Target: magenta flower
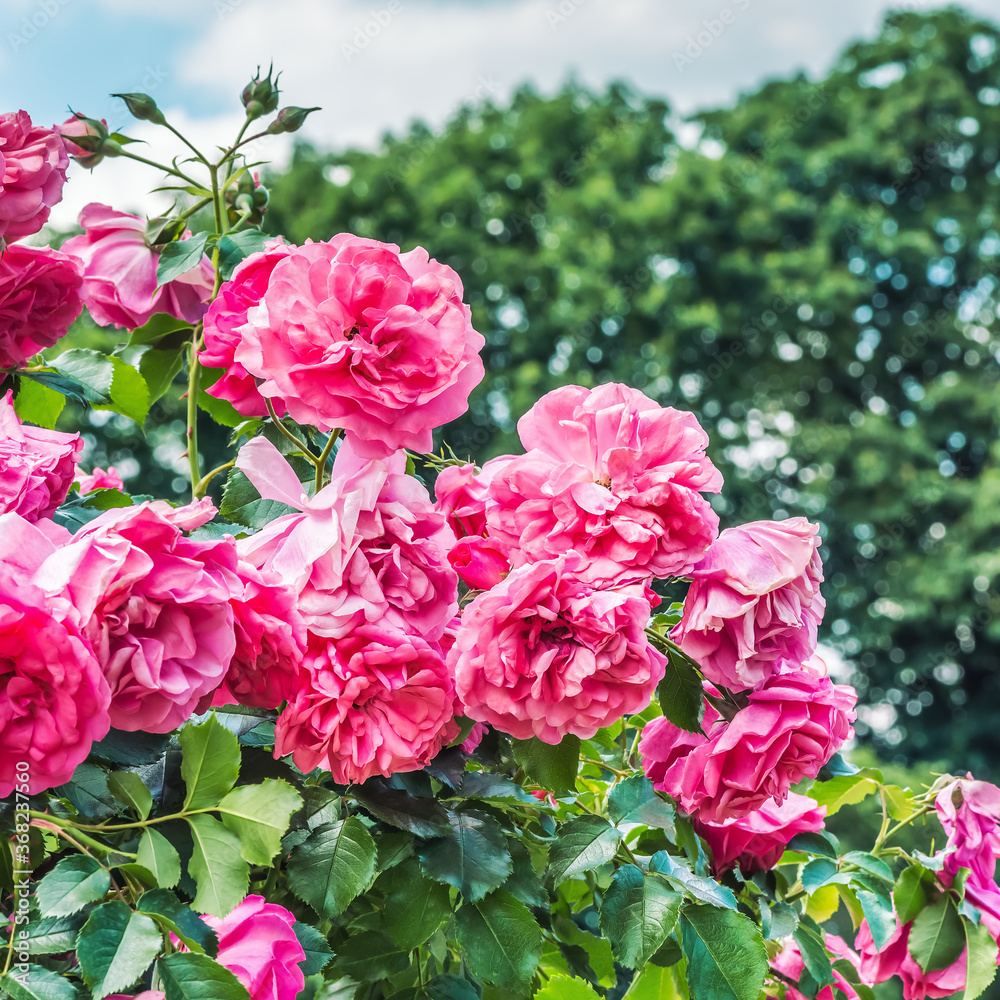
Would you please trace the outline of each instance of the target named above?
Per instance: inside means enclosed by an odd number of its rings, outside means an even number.
[[[993,884],[996,862],[1000,855],[1000,789],[989,782],[974,780],[970,773],[964,779],[958,778],[940,791],[935,801],[937,815],[948,837],[946,848],[952,848],[944,857],[944,873],[953,877],[961,867],[970,869],[971,877],[983,884]]]
[[[460,539],[448,554],[448,561],[469,588],[487,590],[499,583],[510,570],[510,563],[507,548],[504,543],[489,537],[471,536]]]
[[[447,466],[439,472],[434,484],[437,507],[447,515],[449,523],[458,538],[466,536],[480,536],[486,534],[486,505],[488,493],[487,485],[476,471],[476,466],[471,463],[461,466]]]
[[[48,219],[51,207],[61,200],[68,164],[68,157],[61,138],[53,130],[33,125],[28,114],[22,111],[0,114],[0,248],[4,241],[10,243],[38,232]]]
[[[799,982],[805,969],[805,964],[795,940],[786,939],[781,950],[770,962],[771,968],[785,976],[785,981]],[[839,993],[850,1000],[858,1000],[858,993],[836,968],[833,973],[836,990],[831,986],[826,986],[816,993],[816,1000],[836,1000]],[[843,939],[835,935],[825,934],[826,949],[837,958],[845,959],[859,971],[860,958]],[[806,1000],[806,995],[791,986],[785,985],[783,995],[788,1000]],[[859,977],[867,986],[871,984],[859,973]],[[778,996],[769,990],[768,996]]]

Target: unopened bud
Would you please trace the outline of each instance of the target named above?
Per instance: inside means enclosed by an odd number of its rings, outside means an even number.
[[[319,107],[303,108],[291,106],[282,109],[275,120],[267,128],[267,133],[274,135],[294,132],[301,128],[309,114],[320,109]]]
[[[244,89],[241,94],[241,101],[246,109],[248,118],[253,119],[272,112],[277,108],[280,90],[277,86],[277,81],[280,74],[272,81],[271,76],[273,65],[264,79],[260,78],[259,66],[256,75]]]
[[[164,125],[167,121],[151,96],[141,93],[126,93],[124,94],[114,94],[110,96],[122,98],[132,116],[139,120],[149,121],[159,125]]]

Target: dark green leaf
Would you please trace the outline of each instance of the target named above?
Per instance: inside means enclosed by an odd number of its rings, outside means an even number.
[[[802,870],[801,879],[803,887],[810,893],[827,884],[847,884],[850,880],[850,876],[839,874],[836,862],[826,858],[817,858],[807,863]]]
[[[886,946],[897,928],[896,920],[891,902],[887,895],[875,893],[864,889],[856,889],[855,892],[867,920],[876,947],[880,949]]]
[[[765,938],[769,940],[779,940],[792,934],[798,925],[799,913],[797,908],[785,902],[777,902],[770,906],[761,905],[761,923]]]
[[[20,975],[13,972],[7,975],[0,976],[0,990],[13,1000],[79,1000],[76,988],[72,982],[55,972],[38,965],[30,964],[26,975]]]
[[[473,798],[508,806],[512,803],[538,805],[538,799],[528,793],[517,783],[504,775],[486,772],[468,772],[463,775],[459,788],[462,797]]]
[[[290,512],[295,512],[293,508],[278,501],[262,499],[259,493],[246,476],[238,469],[232,469],[228,475],[223,494],[220,510],[221,515],[252,530],[258,530],[276,518]]]
[[[505,989],[519,990],[525,988],[530,981],[541,956],[542,944],[541,930],[528,908],[508,894],[501,891],[492,894],[479,903],[463,906],[456,921],[458,940],[469,966],[478,977]]]
[[[68,377],[50,369],[31,372],[21,371],[19,375],[22,387],[29,381],[80,403],[86,403],[87,399],[84,388],[76,379]]]
[[[394,868],[378,880],[385,897],[384,919],[386,928],[401,950],[409,951],[423,944],[452,914],[449,890],[445,884],[423,877],[415,859],[411,859]]]
[[[834,980],[831,958],[827,952],[824,944],[814,933],[801,925],[792,933],[807,971],[818,989],[833,984]]]
[[[824,782],[833,777],[845,775],[853,775],[859,773],[859,768],[845,760],[839,752],[833,755],[820,771],[818,777],[818,781]]]
[[[222,236],[218,242],[219,252],[219,267],[223,280],[228,281],[236,267],[248,256],[265,249],[267,242],[274,238],[258,230],[246,230],[237,234]]]
[[[111,993],[119,992],[135,984],[154,960],[162,945],[162,936],[155,923],[147,916],[134,912],[120,899],[103,904],[93,911],[79,934],[76,953],[84,980],[97,1000]]]
[[[668,650],[665,674],[657,689],[657,698],[664,716],[676,727],[689,732],[702,733],[701,722],[704,715],[705,701],[701,679],[691,663],[672,649]]]
[[[503,884],[501,888],[530,907],[545,907],[549,905],[549,896],[544,888],[532,863],[529,852],[521,841],[512,838],[507,841],[513,865],[513,872]]]
[[[151,793],[145,785],[139,775],[131,771],[117,771],[110,774],[108,778],[108,788],[113,796],[125,805],[133,809],[140,820],[144,820],[149,816],[153,803]]]
[[[353,789],[354,796],[362,807],[375,818],[422,838],[439,837],[449,833],[451,826],[448,813],[440,803],[433,799],[411,796],[407,792],[390,787],[383,778],[369,780]]]
[[[530,779],[537,783],[545,790],[556,794],[574,789],[579,765],[580,739],[571,735],[563,738],[559,745],[551,745],[536,738],[523,741],[519,740],[511,740],[514,758]]]
[[[26,932],[29,955],[42,955],[61,954],[75,950],[77,936],[86,919],[84,915],[78,913],[70,916],[43,918],[30,920],[18,933]]]
[[[222,725],[213,715],[202,725],[187,725],[181,730],[179,738],[183,753],[181,771],[187,790],[184,808],[190,810],[215,807],[223,797],[233,788],[239,774],[240,754],[237,738]]]
[[[128,732],[112,729],[103,739],[94,743],[91,749],[91,754],[105,760],[128,767],[154,763],[163,755],[170,740],[169,734],[149,734],[141,732]]]
[[[97,351],[75,347],[50,362],[50,367],[82,387],[84,397],[89,402],[106,404],[110,402],[109,395],[115,371],[115,365],[108,356]]]
[[[504,836],[496,821],[484,813],[472,809],[448,814],[451,830],[450,835],[417,845],[417,854],[424,872],[434,880],[457,887],[464,897],[471,902],[479,901],[488,893],[502,885],[511,873],[513,867]]]
[[[680,906],[683,899],[682,894],[672,890],[665,879],[655,874],[644,876],[642,871],[634,865],[624,865],[616,871],[611,885],[604,894],[600,911],[600,924],[602,932],[610,940],[615,957],[624,966],[635,969],[643,967],[663,944],[676,925]]]
[[[156,343],[170,337],[173,342],[178,338],[170,336],[178,334],[189,339],[192,331],[191,326],[183,320],[165,313],[158,313],[153,316],[143,326],[133,330],[129,338],[127,346],[131,347]]]
[[[681,911],[681,927],[682,947],[687,961],[688,979],[692,997],[716,1000],[756,1000],[768,969],[768,960],[760,930],[752,921],[738,911],[702,905],[691,905]]]
[[[827,831],[809,831],[802,833],[796,834],[787,845],[788,850],[803,853],[820,855],[827,858],[836,859],[839,854],[839,846],[835,838]]]
[[[83,855],[72,855],[59,861],[49,873],[39,882],[35,892],[41,914],[49,917],[68,916],[84,908],[87,904],[101,900],[110,889],[110,874],[95,858]]]
[[[57,794],[68,799],[81,815],[96,821],[103,821],[116,813],[119,808],[107,788],[107,772],[101,767],[85,762],[77,767],[70,782],[58,788]]]
[[[193,953],[175,953],[159,960],[156,967],[164,989],[166,1000],[249,1000],[249,993],[233,973],[207,956]]]
[[[676,811],[672,804],[663,800],[656,792],[650,780],[643,775],[637,774],[615,783],[608,797],[608,809],[612,822],[619,825],[641,824],[663,830],[672,840],[676,833],[674,823]]]
[[[405,968],[408,962],[408,955],[403,952],[385,935],[371,930],[352,934],[338,947],[335,964],[332,970],[333,974],[338,977],[347,976],[359,982],[371,982],[388,977]]]
[[[732,891],[712,878],[695,874],[676,858],[665,851],[659,851],[650,859],[650,870],[664,875],[676,887],[681,889],[695,900],[715,906],[735,909],[737,904]]]
[[[374,840],[362,822],[355,817],[322,826],[311,832],[306,841],[293,849],[287,864],[289,888],[322,916],[332,918],[342,913],[353,900],[370,885],[374,877],[377,852]]]
[[[232,428],[238,427],[246,421],[245,416],[241,414],[226,400],[217,398],[207,393],[208,389],[226,373],[226,369],[213,369],[201,367],[199,375],[199,387],[196,394],[196,398],[198,407],[209,414],[214,421],[222,426]]]
[[[478,990],[468,979],[454,975],[443,974],[436,977],[427,984],[427,992],[433,1000],[481,1000],[482,993],[481,986]]]
[[[946,894],[921,911],[914,920],[910,930],[908,948],[910,954],[923,972],[931,972],[946,968],[958,959],[965,946],[965,932],[953,899]]]
[[[967,920],[962,920],[968,950],[966,964],[966,986],[961,1000],[974,1000],[983,993],[992,982],[996,974],[998,946],[987,927],[983,923],[975,924]]]
[[[928,902],[928,883],[933,877],[920,866],[910,866],[903,869],[896,882],[892,893],[895,910],[902,925],[913,921]]]
[[[197,913],[181,902],[173,892],[162,888],[148,891],[142,894],[136,905],[137,909],[153,917],[162,926],[166,926],[169,931],[179,937],[187,948],[194,951],[207,953],[211,958],[216,956],[219,946],[217,934]]]
[[[314,927],[296,919],[293,930],[306,956],[304,961],[299,964],[304,976],[314,975],[322,971],[332,958],[333,953],[325,936]]]
[[[185,353],[184,347],[161,349],[153,347],[143,352],[139,360],[139,372],[147,386],[150,404],[161,398],[168,390],[183,364]]]
[[[841,861],[848,862],[869,873],[879,879],[892,883],[894,879],[892,871],[885,862],[871,854],[859,851],[850,851],[842,856]]]
[[[607,863],[613,858],[622,839],[622,833],[599,816],[580,816],[562,826],[555,842],[550,849],[549,870],[555,884]]]
[[[209,235],[205,231],[183,240],[168,243],[161,249],[156,272],[157,288],[179,277],[200,264]]]

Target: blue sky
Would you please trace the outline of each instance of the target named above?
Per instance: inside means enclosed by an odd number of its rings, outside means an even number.
[[[322,106],[303,133],[323,145],[373,144],[385,130],[400,130],[416,116],[438,125],[462,102],[486,95],[501,100],[526,79],[550,92],[571,74],[597,88],[616,78],[628,79],[647,92],[666,96],[679,114],[728,101],[765,78],[804,69],[815,76],[826,71],[848,41],[874,32],[889,5],[878,0],[0,0],[0,91],[5,111],[24,107],[41,124],[65,119],[68,105],[148,140],[157,155],[173,153],[147,125],[130,123],[122,103],[107,96],[114,91],[140,90],[152,94],[174,123],[208,146],[226,141],[242,117],[237,95],[258,62],[282,68],[287,103]],[[75,176],[56,220],[67,223],[87,200],[115,201],[119,208],[134,207],[155,178],[107,162],[92,173]],[[970,0],[968,8],[1000,21],[1000,0]],[[278,141],[259,151],[280,161],[289,144]],[[926,10],[940,5],[928,0],[902,0],[909,9]]]

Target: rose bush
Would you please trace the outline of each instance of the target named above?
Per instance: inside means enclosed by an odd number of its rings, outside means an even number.
[[[527,1000],[678,996],[706,1000],[871,998],[871,985],[898,977],[905,997],[981,994],[993,979],[1000,950],[1000,788],[970,776],[943,775],[928,789],[903,789],[849,763],[856,692],[828,677],[816,635],[825,608],[819,526],[800,518],[720,527],[706,496],[724,488],[698,420],[624,385],[565,386],[542,397],[517,423],[524,452],[477,464],[431,448],[441,426],[464,411],[484,367],[459,275],[426,252],[345,234],[295,247],[260,230],[269,196],[243,155],[250,141],[297,129],[312,109],[285,107],[256,135],[251,124],[279,110],[277,79],[258,72],[241,93],[246,119],[233,142],[161,168],[194,202],[151,221],[92,203],[63,250],[10,246],[0,272],[4,362],[0,425],[0,899],[0,995],[17,1000],[138,997],[161,1000]],[[84,438],[54,428],[66,394],[143,423],[160,393],[186,398],[185,452],[193,497],[181,506],[128,492],[114,469],[82,470]],[[41,227],[61,189],[67,151],[89,169],[108,156],[149,162],[102,122],[80,115],[51,132],[19,112],[0,117],[0,234],[8,243]],[[882,819],[870,851],[839,843],[826,820],[872,795]],[[54,345],[83,302],[98,323],[131,331],[111,352]],[[228,426],[233,460],[204,471],[197,430],[208,415]],[[147,94],[118,94],[134,117],[164,127],[167,118]],[[922,849],[900,843],[934,825]],[[211,231],[189,232],[202,208]]]

